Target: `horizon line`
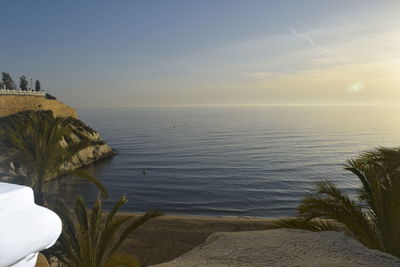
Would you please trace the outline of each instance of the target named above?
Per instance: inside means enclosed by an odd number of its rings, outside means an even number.
[[[269,104],[241,104],[219,105],[144,105],[122,106],[117,106],[95,107],[74,107],[80,109],[95,109],[102,108],[106,109],[127,108],[186,108],[209,107],[272,107],[277,106],[275,107],[284,106],[399,106],[400,102],[395,102],[391,103],[291,103]]]

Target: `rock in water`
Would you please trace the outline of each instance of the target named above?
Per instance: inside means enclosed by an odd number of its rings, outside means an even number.
[[[352,238],[340,232],[326,231],[328,232],[312,232],[300,230],[288,229],[276,229],[278,230],[256,231],[225,233],[216,233],[211,235],[205,242],[205,243],[180,257],[169,262],[153,266],[162,267],[182,267],[205,266],[221,267],[274,266],[326,266],[372,266],[384,267],[389,266],[400,266],[400,259],[388,254],[375,250],[370,250]]]

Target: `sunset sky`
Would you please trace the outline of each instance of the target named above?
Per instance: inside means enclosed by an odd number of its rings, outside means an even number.
[[[41,80],[45,89],[73,107],[99,107],[221,105],[315,104],[388,103],[400,103],[400,1],[276,1],[184,1],[52,1],[48,0],[30,1],[15,0],[2,2],[0,8],[1,41],[0,46],[0,70],[10,72],[16,81],[23,73],[30,78]]]

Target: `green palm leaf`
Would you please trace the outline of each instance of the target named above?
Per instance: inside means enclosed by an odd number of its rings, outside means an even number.
[[[315,194],[304,198],[298,208],[298,216],[295,218],[276,220],[271,227],[278,228],[283,227],[322,231],[326,227],[319,227],[314,224],[316,219],[322,218],[331,219],[342,224],[350,230],[357,239],[367,247],[384,251],[400,257],[400,212],[398,211],[400,206],[400,148],[388,148],[380,147],[364,153],[357,158],[346,161],[344,168],[355,175],[360,180],[361,184],[358,196],[360,203],[351,200],[345,193],[330,182],[317,182]]]
[[[134,220],[128,225],[122,233],[119,238],[115,243],[111,250],[111,253],[115,253],[120,247],[122,244],[128,237],[131,233],[148,221],[152,219],[163,215],[161,213],[157,211],[150,211],[145,213],[145,214]]]
[[[102,197],[104,198],[108,198],[108,193],[105,187],[96,177],[92,175],[89,172],[82,170],[79,169],[77,170],[72,171],[68,174],[73,175],[82,178],[90,182],[95,185],[100,192]]]
[[[63,222],[63,230],[61,235],[55,246],[48,251],[48,254],[57,257],[61,262],[70,266],[88,267],[127,266],[140,266],[135,258],[118,252],[120,247],[129,235],[135,230],[149,220],[162,215],[155,211],[150,211],[136,219],[128,216],[120,217],[116,216],[118,211],[127,201],[126,197],[121,197],[108,214],[103,211],[101,199],[97,199],[93,207],[89,213],[83,199],[79,197],[76,201],[75,207],[72,212],[68,210],[64,203],[60,203],[56,211],[60,216]]]
[[[58,117],[54,117],[53,112],[28,112],[17,114],[18,118],[8,121],[4,124],[9,128],[6,129],[8,133],[7,138],[3,136],[5,145],[5,149],[11,150],[13,155],[13,161],[24,167],[27,172],[25,176],[19,176],[16,181],[25,185],[33,187],[36,203],[40,205],[47,205],[46,197],[48,186],[54,178],[67,173],[62,167],[65,163],[70,161],[75,154],[83,148],[87,147],[90,143],[89,139],[82,139],[82,142],[66,144],[65,140],[69,138],[73,132],[70,119]],[[107,191],[100,181],[88,173],[81,170],[77,170],[70,173],[88,181],[96,185],[100,191],[103,197],[107,197]],[[24,130],[20,129],[21,126],[15,122],[21,120],[20,124],[24,125]]]
[[[273,221],[271,225],[267,226],[267,229],[290,228],[300,229],[305,230],[317,232],[320,231],[336,231],[340,230],[336,223],[331,222],[327,220],[306,219],[301,217],[293,217],[291,218],[283,218]]]
[[[380,247],[379,240],[377,236],[377,232],[375,227],[362,208],[353,201],[351,201],[347,195],[330,182],[319,182],[317,185],[317,196],[312,196],[304,198],[299,208],[300,216],[309,219],[319,218],[332,219],[346,226],[356,237],[359,241],[368,247],[375,249],[379,249]]]

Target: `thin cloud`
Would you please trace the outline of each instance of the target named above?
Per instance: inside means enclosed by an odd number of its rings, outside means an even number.
[[[257,79],[274,78],[285,76],[285,74],[274,72],[245,72],[247,73],[243,73],[243,75],[249,77]]]
[[[323,48],[322,48],[315,44],[314,40],[313,40],[310,38],[302,34],[298,33],[295,29],[291,28],[288,29],[295,35],[309,42],[310,45],[316,49],[317,49],[324,52],[329,52],[329,51]]]

